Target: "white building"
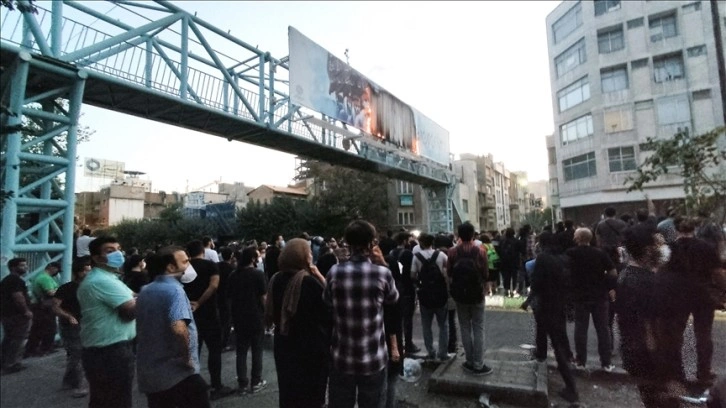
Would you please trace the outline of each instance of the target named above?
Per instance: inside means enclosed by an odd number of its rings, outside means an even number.
[[[595,1],[563,2],[546,18],[555,131],[547,141],[550,169],[550,196],[553,206],[561,207],[564,217],[577,222],[594,222],[606,206],[614,205],[622,214],[645,206],[645,194],[653,200],[658,211],[684,196],[680,180],[671,175],[649,185],[644,192],[626,193],[626,180],[649,153],[643,144],[647,137],[666,138],[685,128],[696,135],[725,124],[717,57],[723,50],[717,50],[710,1],[636,1],[598,0]],[[724,6],[722,1],[717,20],[724,40]]]

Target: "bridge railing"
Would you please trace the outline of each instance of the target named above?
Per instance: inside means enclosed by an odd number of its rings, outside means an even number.
[[[37,15],[24,15],[19,12],[4,12],[0,34],[3,41],[86,68],[89,72],[106,75],[108,79],[126,81],[156,91],[196,103],[201,107],[230,113],[244,119],[334,148],[361,155],[364,150],[369,159],[434,179],[447,180],[447,169],[373,140],[349,138],[344,144],[345,134],[359,134],[357,130],[337,130],[335,125],[323,127],[307,118],[325,119],[320,114],[289,103],[289,73],[286,59],[278,60],[228,35],[166,2],[146,3],[142,4],[127,2],[101,3],[135,12],[133,26],[109,12],[103,13],[88,7],[84,3],[65,0],[61,17],[39,5]],[[214,51],[209,40],[213,38],[218,41],[214,43],[224,51]],[[141,7],[143,14],[130,8]]]

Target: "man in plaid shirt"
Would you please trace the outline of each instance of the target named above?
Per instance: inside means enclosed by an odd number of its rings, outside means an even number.
[[[334,324],[332,343],[332,358],[333,364],[329,382],[329,402],[331,407],[354,407],[357,399],[358,407],[362,408],[382,406],[385,401],[387,376],[386,366],[388,359],[383,322],[383,305],[395,303],[399,296],[390,270],[383,266],[373,264],[370,259],[371,252],[376,234],[375,228],[369,222],[357,220],[349,224],[345,232],[345,239],[351,250],[350,259],[331,268],[326,277],[327,283],[323,296],[325,302],[333,307]]]

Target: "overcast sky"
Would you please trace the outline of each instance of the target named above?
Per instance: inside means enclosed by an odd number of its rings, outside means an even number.
[[[448,130],[453,153],[493,154],[496,161],[503,161],[509,170],[527,170],[530,180],[547,179],[547,157],[544,137],[553,131],[545,18],[559,2],[302,2],[207,2],[175,1],[177,5],[225,31],[280,58],[288,54],[287,26],[292,26],[343,60],[346,48],[353,67]],[[155,190],[180,191],[201,187],[221,178],[223,182],[240,181],[254,187],[261,184],[288,185],[294,176],[294,156],[84,105],[82,123],[96,131],[92,139],[79,145],[78,154],[81,159],[91,157],[126,162],[126,169],[146,172]],[[85,178],[79,170],[76,191],[96,190],[103,181]],[[99,11],[113,11],[113,4],[87,3]]]

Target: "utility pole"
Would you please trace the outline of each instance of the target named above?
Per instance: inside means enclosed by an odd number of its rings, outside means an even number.
[[[344,54],[346,58],[346,64],[349,65],[350,65],[349,62],[349,50],[350,49],[346,48]]]
[[[711,12],[714,35],[715,44],[718,68],[719,79],[722,107],[723,123],[726,124],[726,64],[724,60],[724,53],[719,9],[718,8],[718,0],[710,0]]]

